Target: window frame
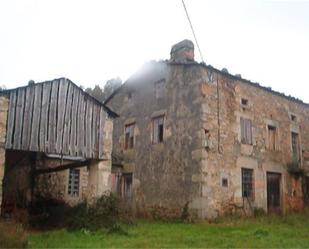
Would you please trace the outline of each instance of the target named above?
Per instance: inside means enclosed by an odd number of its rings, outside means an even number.
[[[80,176],[81,174],[80,169],[72,168],[74,169],[69,169],[68,174],[68,183],[67,194],[71,197],[79,197],[80,191]],[[77,180],[77,182],[74,181]],[[74,192],[77,191],[77,193]]]
[[[295,160],[296,158],[297,163],[300,159],[300,140],[299,133],[295,132],[292,131],[291,134],[291,145],[292,155],[292,159]],[[295,138],[296,138],[296,140],[292,139]],[[296,143],[293,142],[296,141]]]
[[[125,135],[124,142],[124,149],[126,150],[133,149],[135,145],[135,122],[127,124],[126,124],[124,128],[124,137]],[[127,131],[128,129],[128,132]],[[128,137],[127,135],[128,134]]]
[[[274,125],[267,124],[267,147],[269,150],[276,151],[278,146],[278,128]],[[273,144],[271,144],[271,142],[273,139]]]
[[[165,115],[161,115],[152,118],[152,144],[159,144],[164,142],[164,131]],[[159,121],[161,120],[162,122]],[[155,123],[158,122],[157,124]]]
[[[242,193],[242,197],[244,198],[248,198],[252,200],[254,200],[255,191],[254,190],[254,170],[250,168],[241,168],[241,175]],[[247,179],[245,179],[245,177],[248,178],[248,175],[244,175],[247,174],[249,173],[249,180]],[[246,188],[250,187],[249,188],[249,189]]]
[[[242,144],[254,145],[253,144],[253,134],[252,120],[248,118],[244,117],[240,117],[240,140]]]

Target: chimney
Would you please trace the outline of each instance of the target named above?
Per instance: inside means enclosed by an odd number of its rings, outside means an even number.
[[[184,40],[172,46],[170,54],[171,56],[170,61],[173,62],[183,63],[192,62],[194,61],[194,45],[192,41],[188,40]]]

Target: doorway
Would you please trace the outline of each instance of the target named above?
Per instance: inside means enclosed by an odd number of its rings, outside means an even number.
[[[281,213],[281,175],[282,174],[278,173],[267,172],[267,204],[268,212],[271,213]]]

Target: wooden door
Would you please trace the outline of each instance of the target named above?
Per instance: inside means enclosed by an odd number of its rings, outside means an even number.
[[[281,212],[281,174],[279,173],[275,173],[267,172],[267,202],[268,212],[272,212],[279,213]]]

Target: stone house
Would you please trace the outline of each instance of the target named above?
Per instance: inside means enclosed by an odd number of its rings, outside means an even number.
[[[110,191],[110,180],[113,120],[118,115],[85,92],[68,79],[62,78],[4,91],[0,93],[0,187],[2,213],[12,212],[19,207],[26,207],[37,196],[58,199],[73,204],[83,200],[89,200],[100,196],[106,191]]]
[[[239,75],[230,75],[226,69],[220,70],[194,61],[194,47],[191,41],[185,40],[172,47],[170,60],[145,63],[142,69],[133,75],[106,100],[105,104],[121,116],[114,122],[113,143],[113,189],[129,200],[130,205],[138,215],[148,215],[155,212],[168,216],[180,216],[184,207],[188,207],[192,216],[203,218],[213,218],[221,214],[239,212],[247,214],[251,213],[256,209],[262,209],[268,212],[284,212],[302,209],[308,197],[309,183],[309,105],[301,101],[244,79]]]

